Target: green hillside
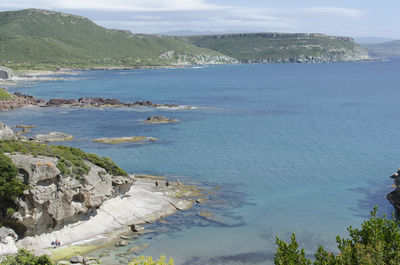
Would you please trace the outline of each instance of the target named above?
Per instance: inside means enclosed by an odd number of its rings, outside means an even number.
[[[58,66],[71,68],[125,66],[195,64],[232,62],[232,59],[222,55],[217,52],[199,48],[177,40],[171,37],[150,35],[136,35],[126,31],[112,30],[101,27],[86,18],[68,14],[35,9],[28,9],[17,11],[0,12],[0,64],[16,69],[52,69]]]
[[[368,51],[371,57],[378,58],[399,58],[400,56],[400,40],[394,40],[396,41],[384,42],[386,43],[370,44],[365,44],[361,45],[364,46]]]
[[[242,34],[201,35],[195,36],[178,36],[174,38],[185,41],[196,46],[214,50],[237,59],[242,62],[248,63],[253,62],[321,62],[344,61],[356,61],[369,59],[368,55],[366,50],[354,42],[351,38],[326,36],[322,34],[314,34],[300,33],[296,34],[274,33],[246,33]]]

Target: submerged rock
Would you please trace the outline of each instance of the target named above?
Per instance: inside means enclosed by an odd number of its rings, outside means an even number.
[[[136,245],[131,248],[126,252],[129,254],[136,254],[140,252],[149,247],[150,247],[150,244],[144,243],[145,244]]]

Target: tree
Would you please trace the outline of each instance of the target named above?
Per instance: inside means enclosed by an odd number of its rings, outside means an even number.
[[[371,213],[371,217],[362,224],[360,229],[350,227],[347,229],[351,238],[343,239],[338,236],[336,239],[338,245],[339,253],[336,255],[325,250],[320,246],[315,254],[315,260],[312,264],[311,260],[305,258],[305,254],[303,249],[299,250],[294,233],[292,236],[292,242],[288,244],[282,241],[277,237],[277,243],[278,247],[274,260],[276,265],[291,264],[303,264],[326,265],[374,265],[379,264],[392,265],[399,264],[400,258],[400,223],[393,218],[388,220],[384,214],[383,217],[376,217],[377,210],[376,206]]]
[[[18,168],[12,163],[11,159],[2,153],[0,153],[0,196],[4,198],[13,200],[14,199],[22,194],[24,189],[28,188],[22,181],[16,178],[18,172]]]

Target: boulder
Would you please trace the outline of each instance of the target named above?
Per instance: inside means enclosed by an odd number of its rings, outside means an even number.
[[[10,139],[14,137],[14,133],[12,129],[3,123],[0,122],[0,140],[6,140]]]
[[[84,259],[83,257],[78,255],[79,256],[74,256],[70,258],[70,262],[73,264],[80,263],[84,263]]]
[[[134,232],[138,232],[144,230],[144,227],[140,226],[141,225],[137,225],[133,224],[135,225],[131,225],[131,230]]]
[[[0,256],[5,255],[18,253],[18,250],[16,246],[16,242],[18,238],[17,234],[12,229],[4,227],[0,227]]]
[[[12,76],[12,70],[9,68],[0,66],[0,79],[6,80],[11,78]]]

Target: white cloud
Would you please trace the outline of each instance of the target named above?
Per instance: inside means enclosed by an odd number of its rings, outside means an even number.
[[[327,32],[331,28],[339,28],[339,24],[362,20],[364,12],[360,10],[342,7],[323,6],[267,8],[267,4],[258,7],[250,6],[245,3],[236,5],[224,4],[212,4],[213,0],[29,0],[0,0],[0,9],[18,9],[31,7],[61,11],[86,16],[103,26],[114,28],[129,29],[135,32],[151,33],[180,30],[188,30],[197,31],[201,30],[224,31],[270,31],[293,32],[297,31],[310,32]]]
[[[106,0],[34,0],[30,1],[18,0],[2,0],[0,7],[17,8],[27,8],[31,7],[47,9],[83,10],[88,9],[92,10],[125,11],[173,11],[196,10],[205,10],[222,8],[217,5],[207,3],[203,0],[112,0],[114,1]]]
[[[302,8],[298,9],[298,12],[303,13],[325,14],[340,16],[343,16],[355,18],[360,18],[364,13],[362,10],[346,8],[336,7],[309,7],[305,8]]]

